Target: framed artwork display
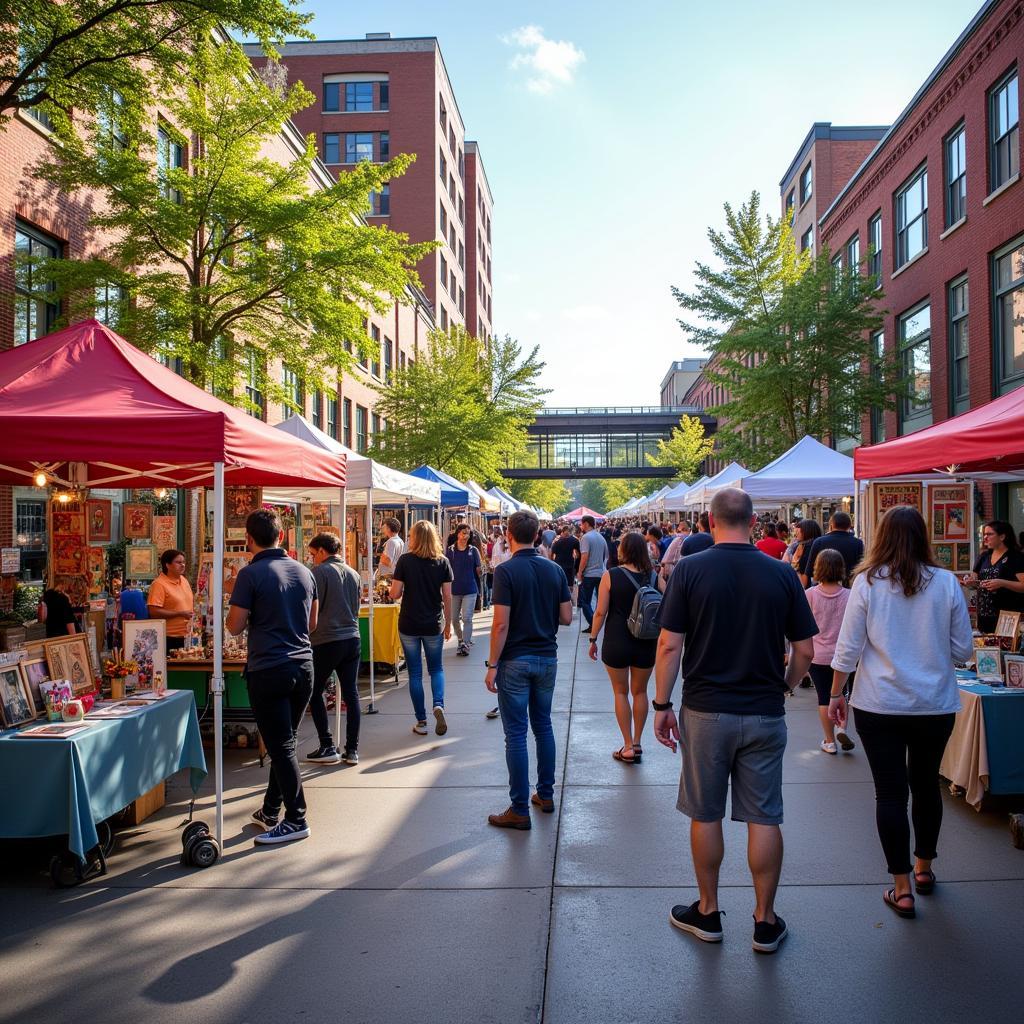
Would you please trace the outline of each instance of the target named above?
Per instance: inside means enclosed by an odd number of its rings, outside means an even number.
[[[1024,656],[1014,655],[1004,655],[1005,678],[1007,687],[1012,688],[1024,689]]]
[[[82,633],[66,636],[45,641],[46,658],[51,680],[68,680],[71,684],[73,696],[92,692],[95,688],[95,680],[87,637]]]
[[[158,552],[158,556],[168,549],[177,549],[177,516],[155,516],[153,520],[153,531],[152,540]]]
[[[252,556],[250,552],[231,552],[224,554],[223,560],[224,572],[224,596],[229,598],[232,593],[235,582],[241,569],[251,561]],[[196,589],[196,597],[207,601],[212,584],[213,553],[207,552],[202,554]]]
[[[0,718],[4,727],[9,728],[36,718],[35,704],[30,690],[18,663],[0,666]]]
[[[876,483],[871,484],[874,500],[874,519],[876,524],[891,507],[910,506],[922,512],[922,486],[920,482],[886,483]]]
[[[145,620],[124,620],[123,625],[123,655],[126,660],[134,660],[139,664],[140,674],[145,675],[146,685],[151,685],[156,671],[161,671],[165,680],[167,674],[166,651],[166,619],[147,619]]]
[[[105,548],[97,546],[88,546],[87,551],[87,568],[89,579],[88,585],[90,597],[100,594],[103,589],[106,563]]]
[[[262,490],[259,486],[249,485],[231,486],[225,488],[225,525],[227,529],[236,528],[244,528],[249,514],[262,506]]]
[[[125,538],[132,540],[151,540],[153,527],[153,505],[145,503],[127,503],[122,506],[122,531]]]
[[[110,543],[112,539],[112,501],[104,499],[87,499],[86,507],[87,540],[91,543]]]
[[[945,543],[938,543],[933,546],[933,552],[937,563],[944,568],[952,570],[955,564],[954,545]]]
[[[125,547],[125,565],[127,578],[150,580],[155,579],[158,571],[158,555],[156,546],[152,544],[135,544]]]
[[[49,669],[45,657],[24,658],[21,663],[22,671],[28,685],[36,712],[41,714],[45,709],[44,693],[41,689],[41,685],[50,681]]]
[[[995,629],[995,635],[1001,637],[1006,637],[1015,638],[1020,628],[1022,612],[1008,611],[1003,610],[999,613]]]
[[[1002,652],[1000,647],[977,647],[975,653],[976,672],[979,677],[1002,677]]]
[[[968,573],[971,571],[971,550],[969,544],[963,543],[955,545],[956,571]]]
[[[928,522],[933,542],[967,542],[970,534],[970,486],[966,484],[930,486],[928,490],[929,508]]]

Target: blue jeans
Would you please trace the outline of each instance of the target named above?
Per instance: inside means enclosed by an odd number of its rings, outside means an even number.
[[[578,602],[583,612],[588,628],[592,625],[593,617],[593,599],[598,589],[601,576],[589,577],[584,576],[580,585]]]
[[[424,702],[423,671],[421,655],[421,647],[426,656],[433,706],[444,706],[445,679],[443,666],[442,653],[444,640],[441,634],[433,636],[410,636],[400,633],[400,639],[406,661],[409,678],[409,691],[417,721],[426,721],[426,711]]]
[[[527,723],[533,730],[537,752],[537,795],[544,800],[553,798],[555,766],[555,744],[551,720],[551,708],[557,668],[556,658],[527,657],[519,659],[499,662],[496,679],[501,719],[505,735],[506,759],[509,775],[511,805],[516,814],[527,814],[529,810],[530,789],[529,778],[529,757],[527,747]]]

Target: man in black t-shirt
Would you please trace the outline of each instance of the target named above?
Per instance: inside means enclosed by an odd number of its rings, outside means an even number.
[[[568,584],[571,588],[575,579],[575,568],[580,556],[580,546],[578,540],[572,535],[571,528],[567,526],[563,526],[558,537],[552,545],[551,550],[552,558],[563,570],[566,576]]]
[[[722,932],[717,899],[718,875],[724,852],[722,828],[727,793],[731,785],[732,819],[748,822],[748,848],[756,899],[753,947],[760,952],[773,953],[786,935],[786,924],[773,910],[782,862],[782,761],[786,743],[783,694],[803,677],[813,657],[812,636],[819,632],[796,574],[781,561],[765,558],[748,540],[755,521],[750,495],[733,487],[714,495],[709,522],[716,543],[706,551],[683,558],[669,579],[659,616],[661,628],[656,663],[655,735],[674,752],[678,741],[683,747],[678,809],[691,818],[691,844],[700,898],[690,906],[674,906],[670,922],[706,941],[721,941]],[[678,724],[670,700],[682,658],[683,683],[681,716]],[[793,645],[784,678],[785,640]]]
[[[808,561],[808,576],[812,576],[814,565],[818,555],[822,550],[831,549],[839,551],[845,562],[847,575],[846,586],[850,586],[853,572],[864,556],[864,543],[852,533],[852,519],[846,512],[835,512],[830,519],[830,532],[813,541]]]

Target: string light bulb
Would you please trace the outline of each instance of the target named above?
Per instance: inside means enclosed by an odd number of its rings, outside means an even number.
[[[156,497],[161,500],[166,499],[168,492],[166,488],[159,488],[154,491]]]
[[[66,492],[61,492],[57,497],[58,502],[62,504],[67,504],[70,500],[71,496]]]
[[[34,480],[35,486],[41,488],[46,486],[47,482],[47,475],[41,471],[35,475]]]

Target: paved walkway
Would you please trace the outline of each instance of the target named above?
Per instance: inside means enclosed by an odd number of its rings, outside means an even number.
[[[881,902],[884,868],[873,825],[873,793],[863,752],[831,758],[817,751],[818,725],[810,691],[799,691],[789,704],[790,741],[785,766],[787,853],[778,905],[792,934],[774,958],[750,951],[752,897],[740,829],[729,822],[722,878],[726,936],[722,946],[707,946],[668,925],[669,906],[696,898],[683,817],[674,810],[678,760],[649,737],[642,766],[624,767],[610,758],[619,743],[604,668],[587,660],[578,622],[562,631],[554,717],[559,759],[555,815],[536,814],[529,834],[488,828],[485,815],[508,805],[501,723],[483,718],[494,702],[482,685],[488,617],[478,616],[479,640],[468,660],[447,652],[449,734],[415,737],[405,686],[381,698],[379,715],[364,719],[360,766],[305,767],[313,838],[286,848],[254,848],[245,819],[258,804],[265,774],[242,752],[227,752],[226,857],[208,872],[181,868],[179,837],[187,790],[176,778],[164,813],[121,836],[108,876],[71,891],[53,891],[44,877],[24,867],[5,873],[0,890],[0,1020],[24,1022],[344,1022],[348,1024],[571,1022],[818,1020],[829,1018],[913,1022],[1020,1019],[1021,924],[1024,919],[1024,853],[1012,848],[1004,814],[979,814],[948,797],[935,897],[921,898],[917,921],[898,920]],[[307,718],[300,749],[316,744]],[[210,821],[208,793],[198,814]]]

